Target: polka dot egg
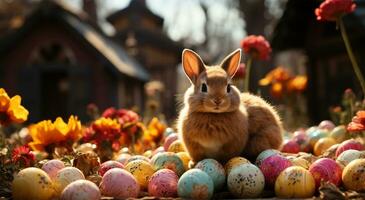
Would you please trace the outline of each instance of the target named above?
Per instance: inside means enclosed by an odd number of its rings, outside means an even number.
[[[250,163],[250,161],[242,157],[235,157],[231,159],[225,164],[225,170],[228,175],[232,169],[233,168],[236,166],[248,163]]]
[[[63,191],[61,195],[61,200],[98,200],[101,198],[101,194],[99,189],[93,182],[86,180],[77,180],[68,185]]]
[[[190,169],[181,176],[178,182],[178,196],[182,198],[191,199],[209,199],[213,196],[214,190],[214,184],[212,180],[208,174],[203,171],[199,169]]]
[[[84,179],[86,179],[85,178],[83,174],[78,168],[72,167],[66,167],[58,171],[54,181],[55,185],[55,189],[58,194],[60,194],[67,185],[77,180]]]
[[[164,168],[169,169],[173,171],[179,176],[180,176],[185,172],[183,163],[179,157],[174,153],[170,152],[163,152],[165,153],[160,153],[155,155],[152,159],[152,161],[154,168],[156,171]]]
[[[153,175],[155,171],[152,165],[149,163],[143,160],[135,160],[128,163],[125,168],[128,171],[134,176],[141,187],[141,189],[143,189],[147,188],[149,179]]]
[[[132,174],[127,171],[123,169],[118,168],[114,168],[112,169],[111,169],[105,173],[100,184],[100,189],[102,194],[106,196],[113,197],[117,199],[121,199],[137,197],[140,191],[140,187],[137,181],[133,176]]]
[[[226,174],[224,169],[222,165],[217,161],[213,159],[205,159],[201,161],[200,161],[196,164],[195,168],[200,169],[205,172],[211,177],[214,184],[214,189],[217,190],[222,189],[226,182]]]
[[[167,169],[162,169],[153,174],[153,175],[150,179],[148,186],[148,192],[150,196],[159,197],[176,197],[177,195],[177,187],[179,178],[176,174],[176,173],[171,170]]]

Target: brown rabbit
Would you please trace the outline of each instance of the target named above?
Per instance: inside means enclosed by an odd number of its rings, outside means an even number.
[[[190,88],[185,92],[184,99],[184,105],[179,115],[178,122],[178,131],[193,162],[199,161],[205,158],[213,158],[223,163],[233,157],[243,155],[249,158],[254,158],[261,152],[266,149],[273,148],[278,148],[282,142],[281,127],[280,118],[274,109],[260,97],[247,93],[240,94],[239,90],[232,84],[232,78],[236,72],[239,66],[241,55],[241,50],[239,49],[227,56],[219,66],[215,66],[207,67],[196,53],[189,49],[185,49],[182,54],[182,64],[185,72],[192,84]]]

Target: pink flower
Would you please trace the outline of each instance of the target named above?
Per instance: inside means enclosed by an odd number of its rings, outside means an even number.
[[[243,49],[244,53],[249,54],[255,59],[263,60],[267,60],[272,50],[268,41],[262,36],[260,36],[250,35],[241,41],[241,48]]]
[[[345,14],[346,14],[350,13],[354,11],[356,7],[356,4],[352,1],[354,0],[325,0],[320,6],[320,7],[315,10],[315,13],[317,17],[317,20],[322,21],[335,21],[340,17]]]
[[[35,157],[34,155],[27,146],[21,146],[14,148],[12,152],[12,162],[16,163],[20,163],[22,166],[27,167],[31,166],[34,162],[35,161]]]

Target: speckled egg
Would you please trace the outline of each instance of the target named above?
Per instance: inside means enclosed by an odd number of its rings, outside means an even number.
[[[346,126],[342,125],[335,127],[330,133],[330,137],[334,138],[338,144],[339,143],[340,143],[346,140],[348,136],[347,133]]]
[[[325,151],[331,147],[331,146],[336,144],[336,140],[332,139],[334,138],[328,137],[324,137],[326,138],[322,138],[318,140],[315,144],[313,149],[314,155],[318,156],[322,155]]]
[[[326,129],[330,131],[334,129],[335,127],[334,123],[332,121],[328,120],[325,120],[321,122],[320,123],[318,126],[318,128],[322,129]]]
[[[324,138],[329,136],[329,134],[328,130],[322,129],[318,129],[314,131],[309,134],[308,133],[309,141],[311,146],[314,147],[315,144],[319,139]]]
[[[175,153],[169,152],[163,152],[165,153],[160,153],[155,156],[152,160],[152,163],[154,167],[155,171],[159,170],[164,168],[169,169],[173,171],[179,176],[181,176],[184,172],[185,171],[184,166],[182,161]]]
[[[351,190],[358,191],[365,191],[365,159],[357,159],[352,161],[344,168],[342,176],[342,180],[344,185],[346,189]]]
[[[125,167],[125,169],[131,173],[134,176],[141,187],[141,189],[146,189],[148,185],[148,182],[150,178],[154,173],[155,171],[153,167],[150,163],[143,160],[136,160],[129,162]]]
[[[341,165],[345,167],[346,166],[352,161],[356,159],[363,158],[365,158],[365,154],[360,151],[352,149],[350,149],[343,152],[337,157],[336,161],[341,164]]]
[[[55,189],[58,194],[60,194],[67,185],[77,180],[84,179],[85,179],[84,175],[83,174],[78,168],[72,167],[66,167],[60,170],[59,170],[54,180]]]
[[[277,179],[275,183],[275,193],[277,197],[282,198],[309,198],[313,196],[315,191],[315,182],[313,177],[311,173],[307,170],[301,167],[297,166],[287,167],[284,171],[283,170],[280,174]]]
[[[365,149],[363,145],[359,142],[353,139],[352,139],[344,141],[340,144],[336,151],[336,157],[337,157],[343,152],[347,150],[352,149],[361,151]]]
[[[290,157],[292,158],[287,157],[292,163],[294,166],[298,166],[302,167],[306,169],[310,169],[309,168],[311,164],[308,160],[298,157]]]
[[[178,139],[178,135],[175,133],[173,133],[171,134],[165,138],[164,143],[164,145],[163,146],[165,151],[168,151],[169,147],[172,143]]]
[[[178,196],[182,198],[191,199],[209,199],[213,196],[214,190],[214,184],[212,180],[208,174],[203,171],[199,169],[190,169],[181,176],[178,182]]]
[[[159,197],[176,197],[177,195],[177,187],[179,179],[179,178],[174,171],[167,169],[162,169],[154,173],[150,179],[148,186],[148,192],[150,196]]]
[[[281,153],[277,150],[273,149],[268,149],[266,150],[265,150],[258,155],[255,162],[256,166],[260,167],[261,164],[263,160],[273,155],[279,154]]]
[[[56,176],[58,171],[64,168],[65,166],[63,162],[59,160],[55,159],[51,160],[50,160],[43,164],[42,169],[44,171],[48,174],[51,179],[54,179]]]
[[[128,164],[130,162],[136,160],[143,160],[147,162],[151,162],[152,161],[148,158],[144,156],[140,155],[135,155],[131,157],[127,160],[126,164],[127,163]]]
[[[123,164],[124,165],[126,165],[129,158],[130,159],[132,156],[130,154],[126,153],[123,153],[118,156],[117,157],[115,160]]]
[[[233,168],[239,165],[250,163],[250,161],[245,158],[241,157],[236,157],[232,158],[226,163],[224,167],[227,175],[228,175]]]
[[[217,161],[213,159],[206,159],[199,161],[195,166],[195,168],[200,169],[208,174],[211,178],[214,184],[214,190],[217,191],[218,191],[223,188],[226,182],[226,174],[223,166]]]
[[[191,160],[191,159],[188,153],[186,152],[179,152],[175,154],[182,160],[185,171],[187,171],[189,168],[189,163]]]
[[[275,181],[279,174],[285,169],[293,165],[290,161],[290,160],[280,155],[273,155],[263,160],[263,161],[260,166],[260,169],[264,175],[265,179],[265,183],[269,186],[273,186],[275,183]]]
[[[168,149],[168,152],[172,152],[176,153],[180,152],[184,152],[185,150],[184,146],[181,140],[175,140],[175,141],[171,143]]]
[[[102,176],[109,170],[113,168],[119,168],[123,169],[124,167],[125,166],[121,163],[117,161],[110,160],[108,161],[107,161],[101,164],[99,169],[98,172],[99,175]]]
[[[294,154],[299,152],[300,150],[300,146],[295,140],[292,139],[288,140],[284,141],[284,142],[281,148],[281,151],[285,153],[294,153]]]
[[[93,182],[86,180],[78,180],[69,184],[63,191],[61,195],[61,200],[97,200],[101,199],[101,194],[99,188]]]
[[[138,195],[140,191],[140,187],[137,181],[131,173],[123,169],[117,168],[113,168],[105,173],[100,184],[100,188],[102,195],[119,199],[131,198],[135,197],[134,198],[138,197]]]
[[[227,185],[229,190],[235,197],[240,198],[254,198],[259,196],[262,192],[264,188],[265,184],[265,179],[263,174],[259,169],[259,168],[254,165],[250,163],[245,163],[247,164],[239,165],[237,166],[232,169],[228,175],[227,180]]]
[[[312,164],[309,169],[310,173],[312,174],[316,184],[317,189],[320,186],[321,180],[330,182],[337,186],[339,186],[341,182],[342,169],[340,165],[333,160],[328,158],[321,158],[312,163]]]
[[[46,200],[51,198],[54,194],[54,190],[51,179],[46,172],[38,168],[31,167],[21,170],[17,175],[16,174],[12,183],[12,194],[13,199],[18,200],[31,199]]]

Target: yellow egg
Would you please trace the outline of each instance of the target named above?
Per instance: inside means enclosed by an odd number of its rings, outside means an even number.
[[[326,138],[322,138],[317,141],[314,146],[314,153],[316,156],[320,156],[321,155],[329,148],[333,145],[335,145],[337,143],[336,140],[330,137],[324,137]]]
[[[302,158],[298,157],[293,157],[295,158],[288,158],[292,163],[295,166],[304,167],[302,168],[308,169],[309,169],[309,168],[311,164],[310,162]]]
[[[315,181],[312,175],[309,171],[302,167],[296,166],[291,166],[282,171],[278,177],[275,183],[275,193],[277,197],[282,198],[308,198],[312,197],[315,191]]]
[[[12,183],[12,187],[13,199],[18,200],[31,199],[44,200],[49,199],[54,195],[54,190],[52,182],[50,178],[47,173],[42,170],[38,168],[30,167],[31,168],[26,168],[20,171],[14,178]]]
[[[152,165],[149,163],[143,160],[136,160],[129,162],[125,167],[125,169],[133,175],[136,179],[138,183],[141,187],[143,189],[147,188],[150,177],[154,174],[155,171]]]
[[[58,171],[58,172],[55,179],[54,180],[55,189],[57,193],[57,195],[60,195],[65,187],[69,184],[77,180],[85,179],[84,175],[83,174],[78,168],[72,167],[66,167],[62,169]]]
[[[229,174],[232,169],[236,166],[243,164],[250,163],[248,160],[242,157],[235,157],[231,159],[225,164],[225,166],[224,167],[227,175],[228,174]]]
[[[335,139],[337,143],[340,143],[346,140],[347,138],[348,140],[348,134],[346,128],[346,126],[342,125],[335,127],[330,133],[330,137],[331,137]]]
[[[177,140],[172,143],[171,144],[168,149],[168,152],[175,152],[173,153],[184,152],[185,150],[185,149],[181,140]]]
[[[179,152],[175,154],[182,160],[185,171],[187,171],[189,168],[189,163],[191,160],[191,159],[188,153],[186,152]]]
[[[144,156],[148,158],[151,158],[152,156],[152,152],[153,151],[149,150],[145,152],[144,151],[143,156]]]
[[[344,185],[346,189],[351,190],[358,191],[364,191],[365,189],[365,159],[358,159],[351,161],[344,169],[342,175],[342,180]]]

